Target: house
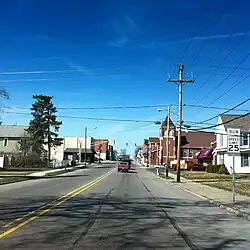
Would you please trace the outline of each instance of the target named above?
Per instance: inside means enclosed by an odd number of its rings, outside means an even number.
[[[29,128],[25,126],[11,125],[0,125],[0,152],[7,155],[15,153],[19,153],[19,140],[25,136],[25,129]]]
[[[99,158],[103,160],[107,160],[108,158],[108,148],[109,140],[107,139],[94,139],[93,144],[94,150],[96,153],[95,157]]]
[[[240,115],[222,115],[218,117],[217,123],[218,125],[216,128],[216,137],[217,145],[215,150],[215,154],[217,159],[217,164],[224,164],[230,173],[232,172],[233,160],[233,155],[227,152],[227,129],[230,128],[236,129],[240,129],[241,133],[240,136],[240,153],[235,153],[235,173],[250,173],[250,115],[243,117]]]
[[[195,131],[191,131],[187,132],[182,132],[181,135],[181,159],[186,160],[192,160],[193,162],[197,162],[197,157],[208,159],[212,160],[213,156],[213,148],[211,147],[214,143],[216,139],[215,133],[213,132],[204,132],[200,131],[194,132]],[[177,137],[176,140],[177,142]]]

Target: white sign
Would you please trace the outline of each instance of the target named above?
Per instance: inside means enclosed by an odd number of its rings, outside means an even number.
[[[240,152],[240,129],[236,129],[228,128],[227,132],[228,132],[227,140],[228,142],[228,152],[231,153],[236,152]]]

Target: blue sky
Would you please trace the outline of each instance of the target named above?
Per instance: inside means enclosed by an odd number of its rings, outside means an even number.
[[[208,106],[225,107],[232,107],[250,96],[250,85],[247,77],[250,71],[250,54],[249,13],[250,3],[246,0],[231,1],[227,0],[212,1],[200,0],[183,0],[167,1],[161,0],[79,1],[75,0],[65,1],[15,0],[11,1],[0,1],[0,20],[1,24],[0,49],[0,85],[8,90],[11,98],[7,101],[2,100],[2,104],[13,108],[4,111],[28,113],[28,109],[18,109],[17,107],[30,107],[33,101],[32,94],[54,95],[54,102],[57,107],[79,107],[130,106],[168,104],[177,104],[178,100],[177,85],[167,82],[169,75],[173,78],[177,78],[177,68],[179,63],[184,63],[184,78],[195,78],[195,83],[183,86],[183,103]],[[63,123],[60,133],[63,136],[82,136],[86,125],[89,129],[89,136],[107,138],[111,141],[115,140],[117,149],[124,148],[128,142],[128,151],[133,152],[135,143],[140,145],[144,138],[150,136],[158,136],[158,126],[153,124],[121,122],[99,121],[60,117]],[[101,110],[59,110],[58,115],[67,116],[147,120],[163,120],[165,112],[157,112],[155,107],[143,109]],[[183,115],[184,121],[201,121],[218,114],[222,110],[189,107],[185,107]],[[31,118],[27,115],[2,113],[3,124],[27,124]],[[250,104],[246,103],[241,109],[250,109]],[[175,122],[178,118],[173,114],[172,118]],[[177,113],[177,108],[173,106],[172,111]],[[90,129],[94,126],[98,126],[95,130]]]

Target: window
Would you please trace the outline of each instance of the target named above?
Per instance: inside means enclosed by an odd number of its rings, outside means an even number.
[[[182,149],[181,156],[184,157],[188,157],[188,149]]]
[[[243,133],[242,145],[244,145],[242,146],[248,145],[248,134],[247,133]]]
[[[223,135],[221,135],[223,134],[219,135],[219,141],[220,147],[223,147]]]
[[[249,154],[245,153],[242,153],[241,156],[241,161],[242,165],[241,163],[242,167],[246,167],[249,166]]]
[[[190,148],[189,151],[189,157],[193,157],[193,152]]]
[[[5,147],[7,147],[8,143],[8,139],[6,138],[4,138],[3,145]]]

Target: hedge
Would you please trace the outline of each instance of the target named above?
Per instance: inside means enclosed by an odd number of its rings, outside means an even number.
[[[227,169],[224,164],[214,165],[211,164],[207,166],[206,171],[207,172],[212,173],[225,174],[229,174],[228,170]]]

